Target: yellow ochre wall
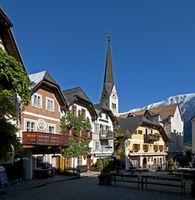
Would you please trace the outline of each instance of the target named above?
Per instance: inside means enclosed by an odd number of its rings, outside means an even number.
[[[130,157],[130,159],[134,160],[138,160],[139,165],[142,167],[143,167],[143,159],[146,158],[147,162],[147,164],[146,162],[147,167],[151,167],[154,164],[158,166],[163,164],[165,162],[166,156],[166,152],[167,148],[166,144],[163,139],[160,133],[157,129],[148,128],[148,127],[139,126],[134,132],[133,134],[129,136],[127,143],[127,149],[129,153]],[[158,134],[159,136],[159,140],[154,142],[150,142],[144,143],[144,136],[146,133],[145,129],[149,130],[147,131],[147,135],[151,135]],[[135,144],[141,145],[138,151],[135,150],[134,145]],[[142,145],[148,145],[148,151],[145,152],[144,150],[144,146]],[[158,146],[158,150],[156,151],[154,151],[154,145],[156,145]],[[159,146],[160,145],[162,149],[160,151]],[[156,164],[154,163],[155,161],[156,159]],[[152,134],[151,132],[152,129]],[[161,159],[161,164],[160,162]]]

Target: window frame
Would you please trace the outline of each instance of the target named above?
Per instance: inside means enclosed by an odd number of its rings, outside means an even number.
[[[54,134],[56,133],[56,125],[54,124],[47,124],[47,133]],[[49,132],[49,127],[53,127],[54,128],[54,132]]]
[[[42,108],[42,95],[37,93],[34,93],[31,98],[31,102],[33,107]],[[40,105],[34,104],[35,101],[34,100],[35,96],[40,97]]]
[[[46,98],[46,110],[53,112],[55,111],[55,103],[54,102],[55,102],[53,98],[47,97]],[[49,101],[53,102],[53,108],[52,109],[48,108],[48,101]]]
[[[28,119],[24,119],[24,130],[27,132],[33,132],[37,131],[37,121],[35,120]],[[27,122],[34,123],[34,130],[28,131],[27,127],[27,123],[29,123]]]

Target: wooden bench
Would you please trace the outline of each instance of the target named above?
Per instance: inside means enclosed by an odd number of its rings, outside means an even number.
[[[154,176],[150,175],[142,175],[142,184],[143,184],[142,188],[144,189],[144,184],[146,189],[147,189],[149,184],[152,185],[166,186],[171,187],[177,187],[181,188],[181,193],[184,194],[185,194],[185,182],[183,180],[183,176],[178,176],[176,177],[172,176],[168,176],[164,175],[166,176],[158,175],[159,176],[153,175]]]
[[[72,175],[80,177],[80,170],[76,168],[68,167],[70,168],[65,168],[64,173],[68,175]]]
[[[111,172],[110,175],[111,173],[112,180],[114,183],[115,185],[117,181],[124,182],[138,183],[137,184],[138,190],[143,184],[143,180],[141,176],[137,174],[131,174],[117,173]],[[142,188],[143,190],[143,187]]]

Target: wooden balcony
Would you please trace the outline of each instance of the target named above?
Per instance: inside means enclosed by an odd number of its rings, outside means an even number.
[[[65,135],[54,134],[41,132],[23,132],[22,137],[22,141],[23,145],[43,146],[55,146],[64,147],[68,146],[68,137]]]
[[[91,141],[92,139],[92,133],[91,132],[85,133],[84,133],[81,131],[80,130],[79,137],[75,135],[74,130],[72,127],[69,132],[70,136],[69,139],[72,140],[76,138],[78,138],[80,140],[86,140]]]
[[[88,141],[92,140],[92,133],[90,132],[86,133],[80,133],[79,138],[81,140],[88,140]]]
[[[113,132],[111,131],[106,131],[100,130],[99,135],[99,139],[102,140],[113,140],[114,139],[113,134]]]
[[[160,137],[159,135],[155,134],[150,134],[148,135],[144,135],[144,143],[154,143],[155,141],[159,141]]]

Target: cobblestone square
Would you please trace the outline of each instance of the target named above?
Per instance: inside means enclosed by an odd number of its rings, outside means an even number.
[[[173,200],[171,199],[180,200],[184,200],[193,199],[190,195],[190,186],[188,183],[186,190],[186,194],[181,196],[179,188],[173,188],[165,187],[159,188],[159,186],[153,186],[145,190],[138,190],[135,184],[124,183],[120,183],[115,185],[109,186],[99,186],[98,181],[97,175],[89,175],[87,176],[82,176],[81,178],[72,180],[61,180],[58,182],[48,182],[48,184],[44,183],[33,187],[24,187],[24,184],[16,186],[11,186],[5,194],[1,194],[0,197],[1,200],[62,200],[94,200],[98,199],[107,200],[124,200],[128,199],[135,200],[148,200],[146,199],[155,200]]]

